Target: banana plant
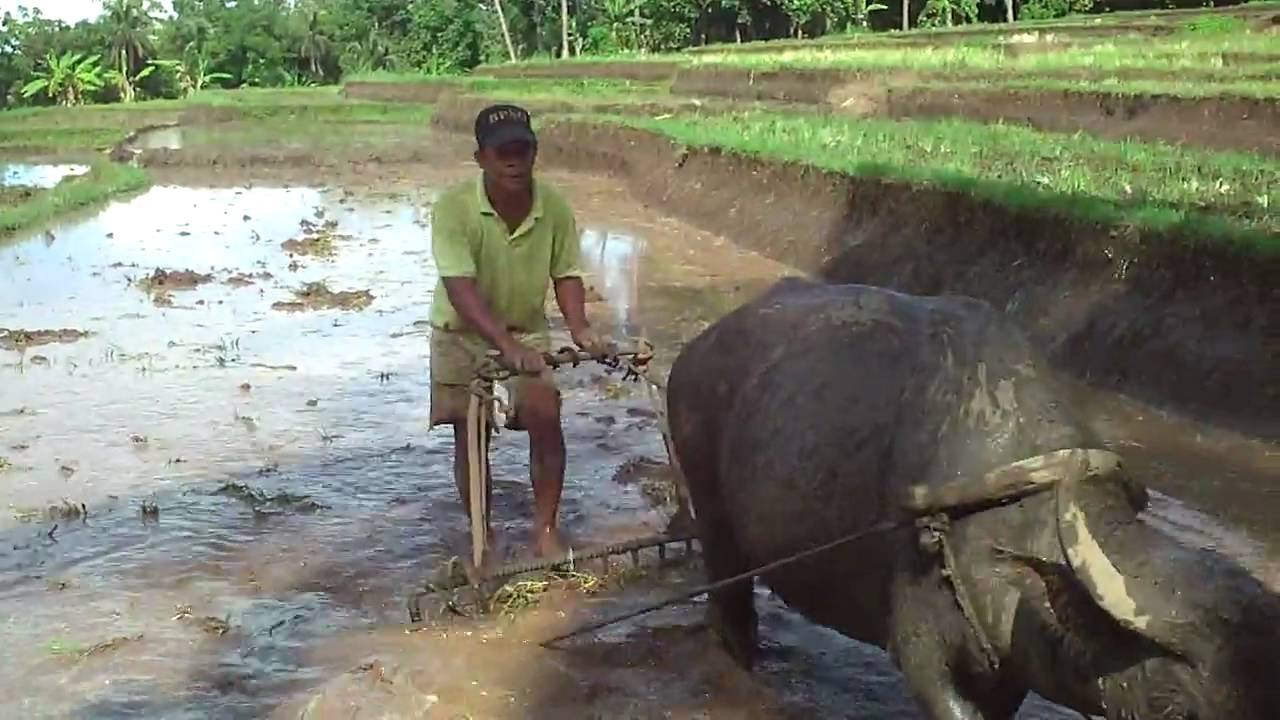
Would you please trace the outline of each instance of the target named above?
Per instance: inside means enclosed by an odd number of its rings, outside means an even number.
[[[154,73],[157,66],[153,61],[130,77],[125,49],[120,49],[118,67],[105,72],[105,79],[117,88],[122,102],[130,103],[136,99],[136,85],[142,80]]]
[[[67,52],[60,57],[49,51],[44,60],[44,68],[35,72],[35,78],[23,86],[21,93],[24,98],[30,98],[42,92],[59,105],[70,106],[83,104],[91,93],[102,88],[104,83],[102,70],[99,56],[86,56],[82,53]]]
[[[231,74],[223,72],[209,72],[209,63],[206,57],[200,56],[182,63],[175,61],[160,61],[165,64],[169,64],[176,71],[183,98],[199,92],[215,81],[233,79]]]

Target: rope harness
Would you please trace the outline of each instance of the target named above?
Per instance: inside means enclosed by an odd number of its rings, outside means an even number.
[[[917,529],[919,550],[937,559],[939,569],[986,662],[993,670],[999,667],[999,654],[981,624],[968,591],[956,572],[957,563],[949,541],[952,520],[1016,502],[1028,496],[1045,492],[1056,487],[1066,467],[1083,462],[1084,472],[1104,472],[1119,461],[1113,452],[1071,447],[1031,457],[996,468],[980,477],[937,487],[911,487],[898,505],[910,515],[900,520],[887,520],[824,544],[779,559],[739,574],[695,587],[669,598],[614,617],[584,625],[540,642],[544,647],[670,606],[741,582],[809,557],[871,536],[911,527]]]

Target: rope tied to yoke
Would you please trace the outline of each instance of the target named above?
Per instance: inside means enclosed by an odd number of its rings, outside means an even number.
[[[938,486],[919,485],[910,487],[895,501],[898,509],[907,513],[905,517],[884,520],[826,543],[785,556],[730,577],[700,585],[678,594],[617,616],[583,625],[539,642],[542,647],[550,648],[561,641],[649,613],[756,577],[807,558],[869,537],[914,527],[918,533],[917,546],[925,554],[936,559],[939,571],[977,644],[983,660],[993,669],[999,667],[1000,659],[994,643],[984,629],[968,589],[957,571],[958,565],[950,541],[953,520],[1016,502],[1026,497],[1048,491],[1073,473],[1079,476],[1105,474],[1119,466],[1119,457],[1111,451],[1086,448],[1064,448],[1003,465],[978,476]]]

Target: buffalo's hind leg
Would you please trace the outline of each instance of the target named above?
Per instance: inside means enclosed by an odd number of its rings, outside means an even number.
[[[754,606],[753,579],[748,579],[710,593],[709,612],[709,622],[725,649],[744,670],[752,670],[758,639],[758,617]],[[713,581],[734,575],[747,569],[744,565],[740,570],[718,572],[713,569],[714,564],[706,558],[704,549],[704,560],[707,564],[708,575]]]
[[[754,604],[753,580],[749,578],[709,593],[708,622],[726,650],[740,667],[746,670],[752,670],[758,635],[758,618]],[[697,513],[696,521],[706,575],[709,581],[716,582],[743,573],[751,568],[738,546],[732,528],[718,502],[699,502],[698,492],[708,489],[704,486],[695,490],[691,488],[695,507],[708,509]]]

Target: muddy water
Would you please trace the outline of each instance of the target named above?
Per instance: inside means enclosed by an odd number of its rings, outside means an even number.
[[[425,428],[426,318],[435,277],[429,255],[428,190],[412,197],[289,187],[157,188],[91,218],[0,247],[0,327],[30,330],[76,328],[89,336],[0,352],[0,614],[0,704],[19,717],[368,717],[426,712],[429,717],[918,717],[904,687],[882,654],[805,623],[760,590],[765,659],[753,679],[728,667],[700,629],[701,604],[679,606],[609,630],[566,651],[543,651],[531,642],[581,619],[662,596],[693,575],[687,567],[627,585],[627,593],[590,598],[570,594],[515,622],[465,620],[408,635],[390,624],[404,621],[403,594],[444,558],[465,549],[464,522],[449,475],[451,439]],[[669,220],[620,205],[609,187],[564,178],[582,218],[584,256],[592,272],[592,317],[619,335],[650,337],[667,365],[679,344],[786,270]],[[563,506],[566,528],[584,544],[661,530],[667,519],[635,490],[610,481],[626,459],[663,456],[647,396],[594,367],[564,371],[569,476]],[[507,552],[521,554],[530,506],[524,437],[506,433],[494,445],[495,507]],[[1271,567],[1266,544],[1161,497],[1156,514],[1183,536],[1246,556],[1254,567]],[[332,291],[369,290],[367,309],[288,312],[272,308],[309,282],[324,282]],[[1128,406],[1099,408],[1119,442],[1136,426],[1157,437],[1167,422],[1135,418]],[[1129,440],[1149,454],[1150,467],[1178,474],[1183,466],[1171,450]],[[309,235],[327,238],[321,255],[289,256],[280,243]],[[193,272],[195,287],[143,286],[156,270]],[[1043,703],[1029,702],[1021,717],[1066,717]],[[1225,446],[1215,441],[1195,451],[1202,461]],[[240,482],[258,496],[219,491]],[[64,516],[45,517],[49,505],[61,505]]]

